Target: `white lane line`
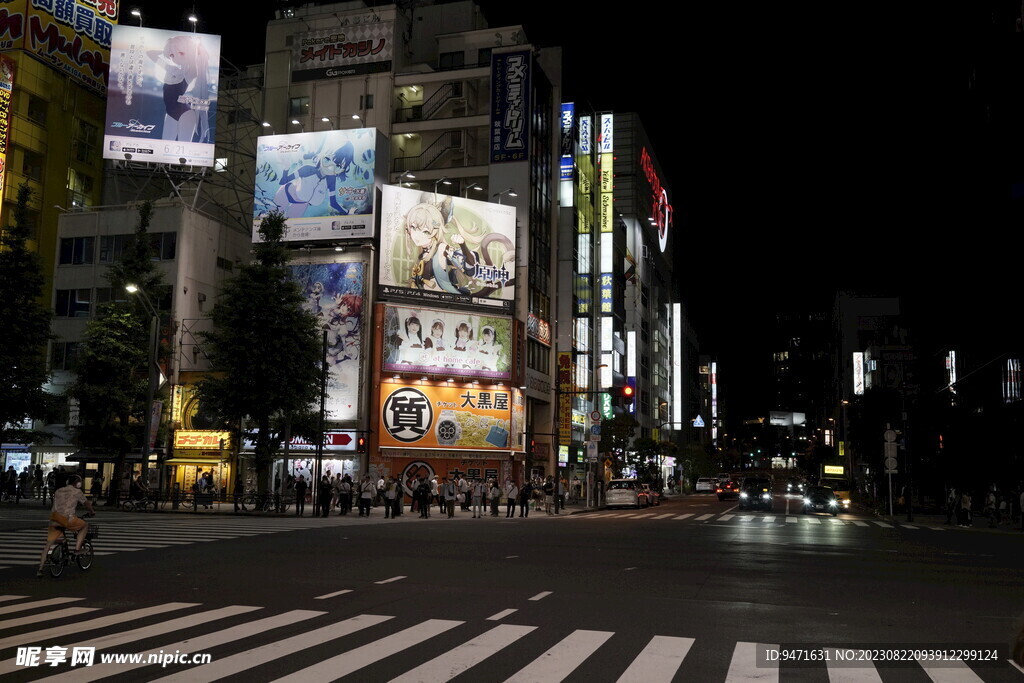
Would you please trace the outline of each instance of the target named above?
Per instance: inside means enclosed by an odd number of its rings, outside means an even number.
[[[487,618],[486,620],[494,621],[498,621],[518,611],[519,609],[509,608],[495,614]]]
[[[787,515],[785,519],[787,524],[788,523],[798,523],[798,518],[794,516]]]
[[[851,520],[851,523],[857,526],[864,527],[865,527],[869,525],[865,522],[857,520]]]
[[[582,630],[576,630],[506,681],[505,683],[534,683],[541,680],[547,683],[558,683],[570,674],[585,660],[612,636],[612,632]]]
[[[736,516],[732,514],[723,514],[719,517],[719,521],[726,521],[730,520]]]
[[[776,518],[774,515],[767,515],[763,517],[762,518],[762,522],[766,524],[771,523],[773,523]]]
[[[441,682],[448,681],[512,644],[538,627],[531,626],[499,625],[475,638],[392,680],[391,683],[417,683],[421,681]]]
[[[317,600],[322,600],[353,592],[351,589],[345,589],[334,592],[313,598]]]
[[[874,523],[881,527],[886,528],[893,528],[892,525],[879,521],[875,521]]]
[[[838,663],[835,653],[835,649],[830,650],[832,654],[827,664],[827,669],[830,683],[881,683],[882,679],[874,667],[870,663],[866,666],[862,666],[854,667],[848,664]]]
[[[711,514],[705,514],[695,518],[694,522],[695,521],[703,521],[711,518],[715,515]]]
[[[7,558],[6,557],[1,560],[5,565],[32,566],[37,566],[39,561],[38,556],[35,560]]]
[[[1007,662],[1009,663],[1015,668],[1023,674],[1024,674],[1024,667],[1022,667],[1015,662],[1011,659],[1008,659]]]
[[[35,623],[68,617],[95,611],[100,608],[66,608],[68,609],[58,610],[51,612],[45,612],[29,616],[2,621],[0,621],[0,629],[7,629]]]
[[[140,609],[106,616],[74,624],[74,634],[80,634],[88,631],[122,623],[130,622],[147,617],[175,610],[191,607],[196,607],[200,603],[167,603],[153,607]],[[68,633],[68,626],[61,626],[28,633],[24,633],[0,639],[0,650],[14,646],[41,642],[57,637],[66,637]]]
[[[517,555],[510,555],[505,558],[506,559],[514,559],[520,557]]]
[[[691,638],[660,636],[654,636],[645,648],[633,661],[629,667],[618,680],[617,683],[670,683],[675,676],[685,657],[695,641]]]
[[[934,683],[983,683],[983,681],[968,665],[961,661],[944,661],[940,663],[918,659],[917,662]]]
[[[200,680],[215,681],[238,672],[244,671],[291,654],[308,647],[310,643],[326,643],[387,621],[394,617],[375,615],[360,615],[311,631],[294,636],[224,658],[199,667],[192,667],[158,680],[168,683],[172,681],[184,682]]]
[[[670,514],[665,514],[659,515],[653,518],[653,519],[657,520],[658,519],[664,519],[669,518],[674,516],[674,513],[668,513]]]
[[[402,575],[396,576],[391,578],[375,582],[375,584],[379,585],[381,584],[385,584],[401,580],[407,578],[407,576]]]
[[[944,531],[945,529],[941,527],[929,526],[925,526],[921,528],[923,528],[935,531]]]
[[[277,680],[295,683],[310,683],[316,681],[333,681],[392,655],[400,651],[405,650],[464,623],[460,621],[432,619],[323,661]]]
[[[66,597],[59,597],[15,605],[11,605],[0,608],[0,615],[8,614],[31,609],[46,607],[53,605],[82,600],[84,598]]]
[[[778,649],[778,645],[768,645],[746,642],[737,642],[733,654],[725,683],[738,683],[750,681],[762,682],[779,680],[778,662],[763,662],[758,666],[758,648]]]
[[[684,520],[690,517],[694,516],[694,513],[689,513],[685,514],[679,515],[674,518],[676,520]]]
[[[537,594],[529,599],[529,601],[539,601],[552,594],[552,591],[544,591]]]

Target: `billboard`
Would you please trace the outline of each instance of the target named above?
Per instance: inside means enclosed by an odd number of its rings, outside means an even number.
[[[375,127],[259,137],[257,144],[254,214],[254,241],[258,241],[257,228],[263,217],[276,209],[285,216],[288,228],[285,237],[287,241],[374,237],[375,168],[379,135]]]
[[[330,421],[354,421],[360,418],[360,361],[363,343],[362,329],[365,280],[365,264],[361,262],[294,264],[290,266],[292,279],[298,283],[306,299],[305,308],[319,319],[321,328],[328,333],[327,363],[328,367],[327,392],[325,407]]]
[[[0,210],[2,206],[5,186],[6,162],[6,156],[11,118],[11,107],[15,65],[13,61],[0,53]]]
[[[385,373],[396,372],[411,372],[509,380],[511,376],[511,355],[512,341],[511,318],[471,314],[456,311],[390,306],[384,306],[383,369]]]
[[[394,23],[377,20],[347,26],[315,31],[296,35],[293,40],[292,70],[291,75],[292,82],[326,79],[390,71],[394,54]]]
[[[117,23],[118,0],[4,0],[0,5],[0,50],[24,49],[55,69],[66,74],[99,95],[106,93],[112,32]]]
[[[378,295],[385,299],[404,299],[420,303],[492,307],[504,313],[511,313],[514,294],[515,207],[424,192],[387,185],[382,188],[380,273]]]
[[[492,88],[490,146],[490,159],[492,163],[527,160],[529,147],[530,95],[530,76],[531,54],[529,50],[492,54],[491,74]]]
[[[522,401],[522,394],[505,387],[491,388],[408,385],[387,382],[381,384],[381,405],[379,447],[486,451],[491,450],[511,450],[514,442],[511,423],[513,404]]]
[[[221,36],[122,25],[114,28],[111,49],[111,64],[103,154],[104,159],[138,161],[211,167],[214,163],[215,126]]]

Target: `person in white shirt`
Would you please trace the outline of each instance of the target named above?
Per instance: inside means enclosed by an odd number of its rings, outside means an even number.
[[[511,518],[515,516],[516,503],[519,495],[519,489],[514,482],[510,481],[506,484],[506,518]]]
[[[472,510],[474,518],[483,518],[483,503],[484,497],[487,491],[487,485],[481,480],[475,480],[472,489]]]
[[[470,511],[470,485],[466,477],[459,477],[458,482],[458,490],[462,501],[461,508],[465,511]]]
[[[501,491],[497,484],[496,479],[490,483],[490,494],[491,516],[499,516],[499,510],[501,495]]]

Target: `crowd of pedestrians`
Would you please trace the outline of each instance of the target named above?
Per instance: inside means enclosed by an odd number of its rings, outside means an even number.
[[[1020,529],[1024,531],[1024,514],[1020,514],[1024,507],[1024,485],[1020,485],[1017,491],[1003,492],[993,487],[985,494],[982,510],[983,516],[988,518],[988,528],[996,528],[1004,524],[1012,524],[1019,515]],[[970,527],[974,525],[973,497],[969,491],[954,488],[950,488],[947,493],[946,506],[946,524],[956,523],[959,527]]]
[[[6,471],[0,471],[0,500],[9,502],[18,503],[22,499],[41,499],[44,505],[48,497],[52,499],[54,492],[66,483],[68,475],[62,468],[55,467],[45,474],[42,465],[37,464],[33,467],[25,466],[19,473],[12,464]]]

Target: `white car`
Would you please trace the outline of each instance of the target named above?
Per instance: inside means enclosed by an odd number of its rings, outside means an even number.
[[[646,496],[643,492],[640,484],[634,479],[613,479],[607,484],[605,495],[605,508],[620,507],[632,507],[639,508],[647,504]]]
[[[695,492],[714,492],[717,481],[715,478],[709,477],[702,477],[697,480],[695,487]]]

